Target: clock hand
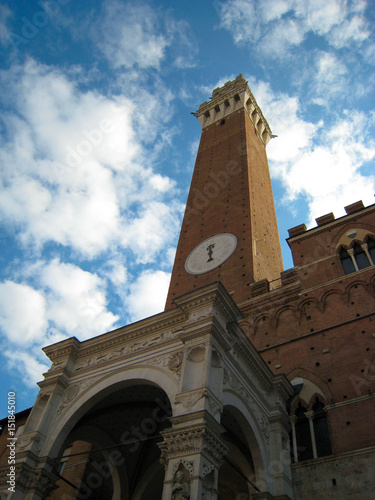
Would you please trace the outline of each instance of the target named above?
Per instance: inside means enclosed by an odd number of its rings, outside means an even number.
[[[207,262],[210,262],[214,260],[213,257],[213,249],[215,246],[215,244],[210,244],[210,246],[209,244],[207,248],[209,259],[208,258]]]

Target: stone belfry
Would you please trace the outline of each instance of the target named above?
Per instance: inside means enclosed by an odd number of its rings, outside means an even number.
[[[173,298],[215,281],[221,281],[238,305],[249,299],[249,288],[252,283],[264,279],[271,281],[280,277],[283,266],[270,177],[265,147],[272,136],[270,128],[252,94],[244,77],[240,74],[236,79],[213,91],[212,100],[202,103],[195,115],[202,125],[202,134],[179,240],[165,309],[173,307]]]

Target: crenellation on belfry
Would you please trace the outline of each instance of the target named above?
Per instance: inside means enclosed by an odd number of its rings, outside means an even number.
[[[240,74],[235,80],[226,82],[224,86],[214,89],[210,100],[201,104],[198,110],[194,114],[198,119],[203,129],[213,124],[223,120],[230,115],[240,109],[245,108],[247,113],[251,120],[257,133],[266,147],[270,139],[274,136],[271,131],[270,127],[252,93],[245,78]]]

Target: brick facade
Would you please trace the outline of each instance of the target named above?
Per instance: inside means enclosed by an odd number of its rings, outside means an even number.
[[[375,493],[374,481],[369,489],[369,472],[355,473],[350,481],[347,476],[351,455],[354,462],[369,464],[375,449],[375,433],[372,420],[375,410],[375,324],[374,303],[375,270],[373,265],[346,275],[340,257],[340,249],[353,247],[353,241],[362,244],[375,235],[375,206],[365,207],[361,201],[345,207],[347,215],[338,219],[331,213],[318,218],[316,227],[309,230],[302,224],[290,230],[288,242],[292,252],[294,267],[283,272],[279,257],[278,234],[264,141],[245,104],[224,119],[214,119],[218,101],[225,99],[229,89],[236,81],[239,94],[242,88],[238,79],[213,92],[212,101],[202,105],[209,124],[200,118],[203,131],[180,237],[167,305],[172,306],[173,296],[220,279],[231,293],[245,317],[238,322],[274,374],[284,373],[292,383],[300,383],[306,388],[290,402],[290,414],[292,418],[299,405],[314,419],[313,406],[318,402],[324,407],[331,445],[330,462],[337,468],[319,466],[326,458],[304,461],[297,458],[293,471],[296,499],[322,498],[321,484],[328,488],[323,498],[334,498],[338,491],[341,498],[355,498],[356,491],[368,498]],[[213,234],[225,231],[235,234],[241,243],[232,256],[218,268],[208,273],[192,276],[185,272],[183,264],[190,251],[201,241]],[[209,193],[209,183],[221,175],[226,184],[197,210],[198,193]],[[228,165],[235,165],[235,176],[223,175]],[[352,484],[353,492],[347,489],[348,484]],[[362,450],[367,450],[366,461]]]
[[[336,220],[332,213],[319,217],[315,228],[307,230],[304,223],[289,230],[288,242],[292,252],[294,267],[283,272],[278,232],[265,147],[272,136],[271,131],[242,75],[213,92],[212,100],[202,104],[196,114],[203,130],[181,232],[165,312],[81,343],[74,337],[44,349],[54,364],[40,384],[41,391],[25,427],[19,449],[20,493],[37,500],[48,498],[75,498],[76,491],[56,475],[65,448],[73,443],[62,475],[70,483],[88,485],[94,492],[92,498],[171,498],[177,472],[190,490],[190,500],[252,498],[311,500],[320,499],[369,499],[375,497],[374,465],[375,451],[374,409],[375,405],[375,205],[364,207],[361,201],[345,207],[347,215]],[[185,263],[192,250],[207,238],[226,233],[236,236],[237,248],[210,271],[199,273],[186,272]],[[4,438],[0,435],[0,467],[4,479]],[[217,259],[217,249],[203,249],[203,259]],[[20,415],[22,425],[27,415]],[[109,469],[117,471],[110,478]]]

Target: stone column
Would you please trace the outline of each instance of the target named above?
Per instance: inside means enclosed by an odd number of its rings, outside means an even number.
[[[174,427],[162,431],[164,441],[159,444],[161,451],[161,461],[165,468],[165,476],[162,500],[172,500],[173,485],[177,482],[176,475],[177,471],[183,470],[185,475],[185,481],[188,485],[191,499],[217,500],[218,474],[219,468],[228,449],[220,434],[224,431],[221,426],[206,410],[195,414],[171,418]]]
[[[52,461],[51,463],[42,468],[41,466],[31,466],[25,463],[20,464],[16,466],[16,492],[11,496],[12,500],[22,499],[33,500],[43,500],[51,494],[56,487],[57,476],[52,471]],[[51,461],[47,459],[46,463]]]
[[[369,261],[370,265],[374,265],[375,263],[373,261],[369,251],[368,250],[368,245],[367,243],[363,243],[362,245],[361,243],[361,247],[364,251]]]
[[[359,270],[356,260],[354,256],[354,252],[353,248],[349,249],[347,251],[352,261],[356,271],[360,271]]]
[[[269,425],[270,437],[269,441],[270,455],[270,461],[267,468],[267,472],[270,477],[268,491],[275,496],[285,495],[287,497],[292,497],[293,493],[291,476],[290,463],[289,426],[287,413],[282,406],[276,404],[269,419]]]
[[[312,443],[313,455],[314,458],[317,458],[317,452],[315,436],[313,421],[314,415],[314,411],[308,411],[310,412],[306,412],[305,415],[308,419],[309,423],[311,438]]]
[[[296,431],[295,427],[297,420],[298,419],[296,415],[292,415],[291,417],[290,415],[289,421],[291,425],[292,429],[292,440],[293,450],[294,460],[296,464],[298,461],[298,452],[296,435]]]

